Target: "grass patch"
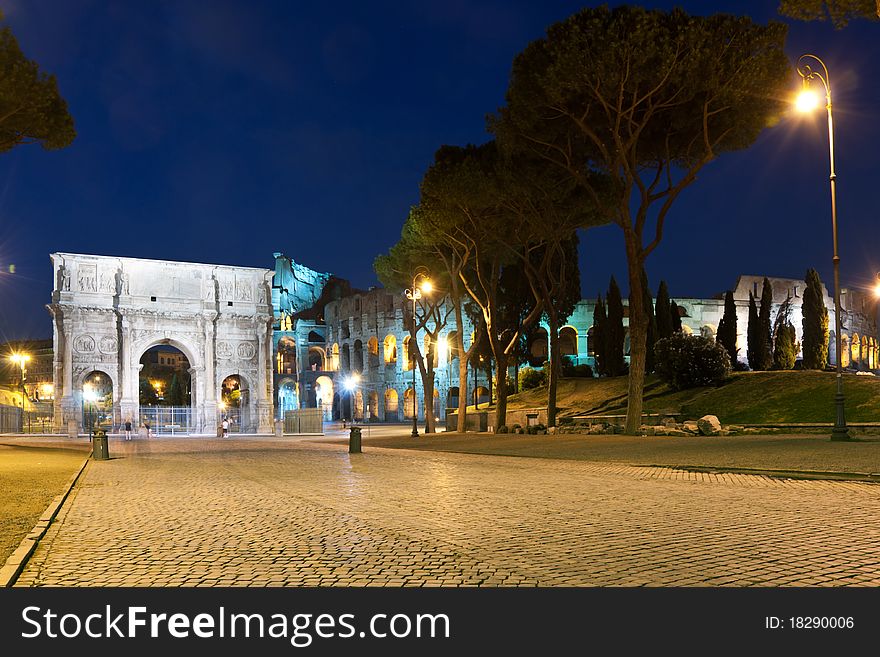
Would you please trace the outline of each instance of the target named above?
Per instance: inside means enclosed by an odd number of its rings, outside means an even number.
[[[829,423],[834,421],[834,399],[837,375],[833,372],[801,371],[734,373],[726,383],[718,387],[707,387],[675,392],[652,375],[645,379],[644,413],[678,413],[685,419],[715,414],[724,424]],[[627,376],[607,379],[564,379],[560,381],[557,403],[562,417],[583,414],[622,414],[626,408]],[[845,374],[843,380],[847,422],[880,423],[880,377]],[[509,406],[514,409],[546,406],[546,388],[539,388],[511,396]]]
[[[66,485],[82,464],[87,454],[86,450],[64,447],[6,444],[0,444],[0,565],[2,565],[33,527],[53,498],[62,493]]]

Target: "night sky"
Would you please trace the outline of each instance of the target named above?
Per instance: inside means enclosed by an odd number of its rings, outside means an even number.
[[[439,145],[485,142],[485,116],[503,104],[512,58],[550,25],[589,3],[556,1],[448,0],[417,2],[93,2],[86,0],[0,0],[0,5],[25,54],[57,78],[79,134],[69,148],[49,153],[32,144],[0,155],[0,263],[17,265],[15,274],[0,273],[0,339],[50,337],[51,252],[61,251],[228,264],[272,268],[272,252],[281,251],[307,266],[348,278],[358,288],[376,284],[372,260],[395,242],[410,206],[418,201],[418,183]],[[752,149],[723,156],[710,165],[673,207],[661,246],[647,261],[652,288],[665,277],[672,296],[710,297],[733,286],[739,273],[801,278],[813,266],[831,289],[831,233],[826,122],[821,112],[812,122],[791,119],[764,133]],[[784,20],[790,24],[787,52],[792,61],[808,50],[822,57],[830,69],[834,107],[842,281],[847,286],[869,286],[880,267],[876,232],[880,98],[880,23],[854,22],[844,29],[778,18],[775,0],[756,2],[646,2],[649,7],[681,6],[691,13],[747,12],[758,21]],[[610,226],[581,234],[582,294],[588,298],[605,291],[611,273],[625,286],[625,259],[620,228]]]

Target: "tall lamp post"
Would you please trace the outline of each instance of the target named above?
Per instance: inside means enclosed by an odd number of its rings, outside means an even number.
[[[415,371],[416,369],[416,361],[414,357],[414,351],[417,333],[416,328],[416,302],[422,298],[423,294],[429,294],[432,289],[432,284],[427,274],[427,268],[423,267],[418,267],[415,272],[411,288],[405,290],[405,295],[407,299],[412,301],[412,339],[414,343],[408,351],[408,355],[412,372],[413,408],[413,427],[411,435],[414,438],[419,437],[417,425],[417,400]],[[419,278],[423,279],[420,285]]]
[[[836,177],[834,165],[834,149],[831,90],[829,74],[826,66],[822,60],[813,54],[804,54],[798,59],[797,70],[803,81],[803,87],[796,103],[797,109],[802,112],[810,112],[820,106],[820,98],[810,85],[815,80],[820,81],[825,92],[829,141],[831,206],[833,239],[833,262],[835,322],[836,372],[836,385],[835,404],[836,410],[835,423],[831,437],[831,441],[847,441],[851,440],[846,424],[844,409],[844,398],[842,384],[842,349],[841,328],[842,322],[840,300],[838,239],[836,202]]]
[[[21,411],[20,415],[21,423],[20,429],[23,433],[24,429],[25,398],[26,394],[25,381],[26,373],[25,364],[30,360],[30,356],[26,354],[14,354],[9,358],[12,362],[19,366],[20,370],[21,405]]]

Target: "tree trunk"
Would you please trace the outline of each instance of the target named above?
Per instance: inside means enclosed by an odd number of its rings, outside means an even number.
[[[647,319],[641,273],[642,265],[640,255],[641,246],[636,235],[626,232],[626,243],[630,292],[629,310],[630,358],[628,381],[628,397],[625,433],[629,435],[638,435],[642,422],[643,394],[646,358]]]
[[[425,426],[424,433],[429,434],[436,432],[436,424],[434,412],[434,395],[433,347],[428,351],[426,372],[423,378]]]
[[[460,433],[466,432],[466,411],[468,398],[467,387],[468,386],[467,377],[468,370],[467,361],[463,354],[463,340],[459,332],[457,338],[459,341],[459,389],[457,426],[456,430]]]
[[[495,410],[495,424],[494,428],[497,432],[498,427],[506,425],[507,393],[506,386],[499,386]],[[507,371],[507,359],[506,355],[501,358],[496,358],[498,371]]]
[[[548,382],[547,427],[556,426],[556,399],[558,382],[561,372],[561,358],[560,354],[561,348],[558,338],[558,313],[552,308],[547,313],[548,317],[550,350],[550,368]]]

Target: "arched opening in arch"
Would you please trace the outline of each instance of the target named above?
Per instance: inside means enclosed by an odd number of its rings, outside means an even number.
[[[384,355],[384,360],[385,364],[393,364],[397,362],[397,341],[394,335],[389,334],[385,337],[383,345]]]
[[[447,345],[448,363],[454,363],[459,358],[458,337],[458,331],[451,331],[447,337]]]
[[[404,418],[413,418],[416,410],[416,396],[412,387],[410,387],[405,390],[404,397]]]
[[[436,368],[438,364],[438,345],[434,345],[430,335],[426,334],[423,339],[424,348],[422,353],[426,360],[430,356],[432,364],[432,367]]]
[[[571,326],[565,326],[559,331],[560,351],[561,356],[565,357],[567,356],[576,359],[578,354],[577,338],[578,340],[577,330]]]
[[[459,389],[456,385],[455,387],[450,387],[448,391],[446,405],[447,409],[457,409],[459,402]]]
[[[362,373],[364,368],[363,365],[363,345],[362,341],[358,339],[354,343],[352,351],[352,371],[358,373]]]
[[[367,406],[367,416],[370,421],[375,421],[379,419],[379,396],[377,391],[374,390],[369,392]]]
[[[99,427],[110,433],[113,425],[113,386],[112,379],[104,372],[96,370],[89,373],[83,380],[81,394],[82,425],[85,431],[90,433]]]
[[[542,326],[534,330],[530,336],[528,344],[529,361],[532,366],[539,366],[548,360],[548,335],[546,330]]]
[[[379,367],[379,345],[377,337],[373,336],[369,338],[367,343],[368,361],[368,366],[371,371]]]
[[[246,379],[238,374],[232,374],[223,379],[220,386],[220,398],[219,409],[221,422],[223,418],[229,420],[229,432],[252,432],[250,412],[250,390]]]
[[[325,374],[316,378],[314,391],[315,389],[316,406],[323,410],[324,419],[329,420],[334,419],[335,414],[338,419],[338,412],[334,414],[334,387],[333,380]]]
[[[861,341],[860,337],[857,333],[853,334],[851,343],[852,347],[851,361],[855,367],[859,367],[861,360]]]
[[[411,336],[406,336],[403,341],[403,367],[404,371],[408,371],[412,369],[414,365],[410,351]]]
[[[278,342],[276,361],[276,370],[278,374],[289,374],[291,375],[296,373],[296,344],[294,339],[288,336],[284,336]]]
[[[332,348],[329,367],[330,371],[338,371],[340,366],[340,352],[338,343],[334,343]]]
[[[351,369],[351,353],[349,345],[346,343],[342,345],[341,352],[341,365],[340,369],[344,372],[349,372]]]
[[[433,411],[435,420],[439,420],[441,413],[441,403],[440,394],[436,386],[433,391]]]
[[[353,398],[353,416],[355,420],[360,421],[364,420],[364,397],[361,390],[357,389],[354,393]]]
[[[860,361],[863,369],[867,369],[869,366],[869,354],[867,337],[863,335],[861,339],[861,356]]]
[[[850,365],[850,343],[849,336],[845,334],[841,334],[841,367],[845,368]]]
[[[151,347],[144,352],[140,359],[139,388],[140,406],[170,406],[181,407],[190,406],[191,398],[190,362],[185,354],[178,348],[168,343]]]
[[[384,400],[385,411],[384,414],[386,421],[397,421],[399,418],[399,396],[397,390],[392,388],[385,391]]]
[[[290,380],[285,380],[280,384],[278,392],[278,406],[279,418],[283,419],[286,411],[295,410],[299,408],[299,399],[296,381]]]
[[[310,346],[308,350],[308,362],[309,370],[314,371],[325,371],[326,367],[325,363],[326,359],[325,353],[322,348],[314,346]]]

